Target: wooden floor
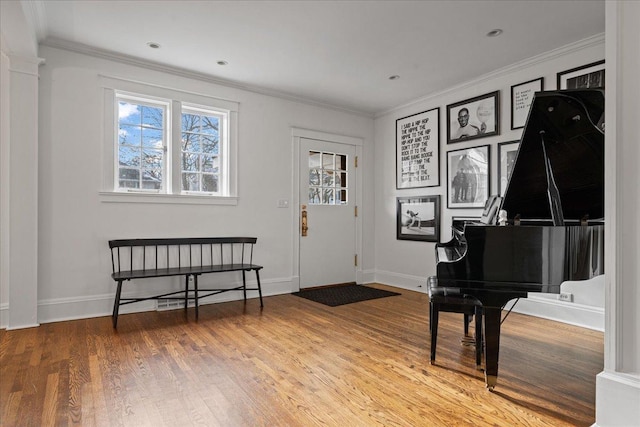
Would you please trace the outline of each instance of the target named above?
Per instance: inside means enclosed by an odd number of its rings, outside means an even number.
[[[202,306],[198,323],[191,310],[187,320],[183,310],[122,315],[115,333],[109,317],[49,324],[26,330],[0,331],[0,425],[5,426],[191,426],[429,426],[588,426],[595,422],[595,377],[603,368],[603,333],[512,313],[503,325],[498,385],[493,393],[485,390],[482,372],[476,370],[473,347],[461,346],[462,316],[443,312],[440,322],[437,363],[430,366],[427,295],[400,289],[402,295],[331,308],[289,294],[266,298],[263,311],[256,300]]]

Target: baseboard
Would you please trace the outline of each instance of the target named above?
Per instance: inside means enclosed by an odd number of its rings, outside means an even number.
[[[551,320],[586,328],[604,332],[604,309],[602,308],[549,299],[532,296],[520,299],[513,309],[514,312],[530,315]],[[507,303],[507,308],[511,306],[511,303]]]
[[[38,301],[38,320],[40,324],[45,323],[74,320],[106,316],[110,316],[113,308],[114,293],[81,297],[43,300]],[[292,293],[292,278],[287,278],[261,280],[263,297]],[[227,292],[201,299],[201,305],[239,300],[243,299],[243,292]],[[156,310],[156,301],[150,300],[120,307],[120,314],[124,314]],[[9,307],[0,306],[0,314],[2,321],[2,327],[6,329]],[[259,296],[257,291],[247,291],[247,298],[255,299]],[[247,287],[257,287],[256,281],[247,281]],[[127,294],[123,291],[123,297],[136,297],[141,295]],[[230,283],[229,287],[239,286],[239,283]]]
[[[524,298],[519,301],[513,310],[515,312],[548,319],[600,331],[604,331],[604,309],[601,308],[537,297],[533,294],[528,298]],[[379,283],[404,289],[427,293],[426,277],[414,276],[392,272],[376,270],[375,272],[374,279],[367,283]]]
[[[399,273],[377,270],[376,270],[372,281],[364,283],[378,283],[386,285],[419,292],[426,293],[428,292],[427,285],[427,278],[425,277],[408,275]]]
[[[597,375],[596,380],[596,421],[595,426],[630,426],[637,425],[640,421],[640,407],[637,402],[640,402],[640,377],[637,375],[630,375],[613,372],[604,371]]]

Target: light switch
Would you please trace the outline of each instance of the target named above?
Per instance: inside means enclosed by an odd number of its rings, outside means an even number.
[[[288,208],[289,206],[289,200],[285,199],[279,199],[277,202],[277,207],[280,208]]]

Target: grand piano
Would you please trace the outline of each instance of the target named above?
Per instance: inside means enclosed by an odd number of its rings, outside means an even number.
[[[460,289],[460,293],[476,297],[483,305],[485,346],[484,350],[486,387],[492,391],[497,384],[500,331],[503,307],[512,299],[525,298],[531,292],[560,293],[561,282],[585,280],[604,273],[604,91],[590,89],[541,92],[535,94],[521,141],[501,205],[503,226],[494,221],[454,223],[453,237],[449,242],[436,245],[437,273],[438,286]]]

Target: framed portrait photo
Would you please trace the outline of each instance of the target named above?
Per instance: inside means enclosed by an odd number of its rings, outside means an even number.
[[[440,130],[439,108],[430,110],[396,120],[396,188],[400,189],[424,187],[440,186],[440,156],[439,151],[440,145],[439,128]]]
[[[447,208],[483,208],[489,196],[490,188],[490,145],[475,147],[451,151],[447,152]]]
[[[504,196],[505,191],[515,162],[520,143],[519,141],[510,141],[506,142],[498,143],[498,165],[499,187],[498,189],[500,196]]]
[[[599,88],[605,88],[605,61],[602,60],[558,73],[557,74],[557,88],[561,90],[566,89]]]
[[[535,93],[543,90],[543,78],[539,78],[537,79],[511,86],[511,129],[516,129],[523,128],[526,122],[531,104]]]
[[[494,135],[499,135],[500,131],[499,124],[499,91],[495,91],[487,94],[452,104],[447,106],[447,143],[461,142]]]
[[[397,240],[408,240],[432,242],[439,242],[440,234],[440,195],[432,195],[430,196],[402,197],[397,197]]]

